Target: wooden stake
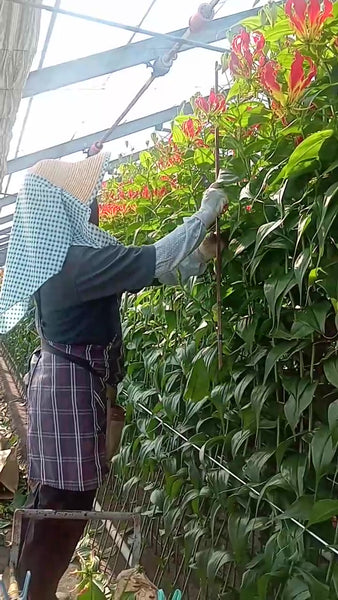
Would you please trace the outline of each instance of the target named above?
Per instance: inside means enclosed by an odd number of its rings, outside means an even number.
[[[218,367],[221,371],[223,364],[223,351],[222,328],[222,308],[221,285],[222,267],[221,244],[221,240],[219,218],[217,218],[216,221],[216,291],[217,313],[217,337],[218,359]],[[219,128],[215,127],[215,172],[216,180],[218,179],[220,168],[220,149]],[[215,94],[219,94],[219,63],[217,61],[215,67]]]

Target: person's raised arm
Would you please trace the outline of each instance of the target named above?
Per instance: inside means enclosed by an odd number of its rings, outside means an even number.
[[[115,294],[121,294],[127,291],[137,291],[152,284],[156,278],[161,282],[161,277],[165,278],[165,274],[176,270],[183,260],[196,250],[204,238],[207,230],[227,206],[227,197],[221,189],[211,187],[204,193],[200,209],[170,233],[154,244],[140,247],[126,246],[122,244],[111,245],[101,249],[84,248],[81,262],[75,274],[75,283],[79,297],[79,301],[88,301]]]

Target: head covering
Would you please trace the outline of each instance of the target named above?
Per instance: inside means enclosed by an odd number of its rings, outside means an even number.
[[[22,189],[18,195],[8,251],[0,300],[0,333],[4,333],[12,328],[24,315],[28,309],[31,296],[50,278],[61,271],[70,246],[77,245],[99,248],[118,243],[116,239],[89,222],[91,211],[90,205],[95,199],[101,187],[103,178],[108,166],[110,155],[105,152],[76,163],[69,163],[57,160],[46,160],[39,163],[29,171],[25,177]]]

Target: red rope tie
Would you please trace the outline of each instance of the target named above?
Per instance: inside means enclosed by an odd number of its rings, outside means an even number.
[[[93,156],[97,154],[101,151],[103,147],[103,143],[99,141],[98,141],[93,144],[90,147],[87,152],[87,156],[89,157]]]
[[[189,21],[189,26],[191,33],[197,33],[203,29],[207,23],[213,19],[214,15],[214,11],[208,3],[203,3],[198,7],[198,12],[191,17]]]

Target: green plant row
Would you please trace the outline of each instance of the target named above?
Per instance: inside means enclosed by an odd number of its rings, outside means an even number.
[[[293,517],[337,549],[338,339],[338,135],[337,4],[292,0],[284,8],[268,5],[257,18],[248,20],[231,41],[229,54],[223,58],[221,83],[229,92],[194,98],[194,115],[176,117],[168,141],[153,136],[154,147],[141,154],[139,162],[121,166],[102,191],[101,225],[127,244],[150,243],[167,233],[198,207],[204,188],[214,180],[215,126],[219,127],[222,165],[230,206],[220,225],[228,242],[222,265],[223,369],[217,368],[215,268],[211,264],[204,276],[183,286],[153,288],[123,299],[122,314],[128,374],[119,394],[127,409],[128,423],[121,452],[115,459],[115,472],[126,492],[137,485],[149,493],[151,506],[144,519],[160,520],[163,527],[158,533],[171,560],[178,556],[201,584],[202,599],[280,600],[335,599],[338,595],[338,569],[335,555],[289,519]],[[209,460],[211,455],[248,485],[244,485]],[[162,426],[156,417],[191,441],[186,443],[174,431]],[[170,555],[174,535],[180,551]],[[280,507],[281,514],[265,499]]]

